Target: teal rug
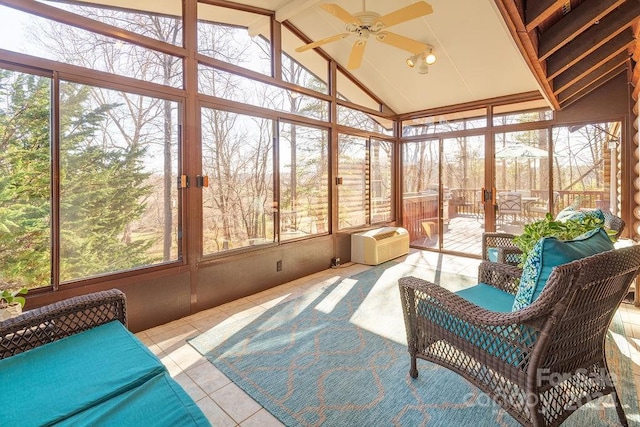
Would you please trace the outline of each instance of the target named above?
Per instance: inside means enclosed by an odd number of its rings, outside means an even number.
[[[460,376],[440,366],[424,361],[418,360],[419,378],[409,378],[409,358],[397,284],[398,278],[407,275],[422,277],[454,290],[475,284],[475,278],[438,272],[423,267],[389,262],[353,276],[336,280],[322,290],[278,305],[256,317],[215,328],[191,340],[190,344],[254,399],[287,426],[441,426],[445,425],[502,426],[518,426],[517,422],[483,393]],[[608,356],[615,375],[623,404],[631,425],[639,425],[640,417],[629,356],[629,349],[620,319],[616,315],[609,338]],[[565,422],[565,426],[618,425],[611,397],[607,396],[582,407]]]

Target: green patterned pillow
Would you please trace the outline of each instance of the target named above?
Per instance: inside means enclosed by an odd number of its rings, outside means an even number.
[[[527,257],[523,269],[518,290],[516,294],[512,311],[516,311],[526,307],[536,300],[542,291],[552,270],[556,266],[613,249],[613,245],[606,231],[601,228],[596,228],[572,240],[562,241],[554,237],[546,237],[539,240]]]

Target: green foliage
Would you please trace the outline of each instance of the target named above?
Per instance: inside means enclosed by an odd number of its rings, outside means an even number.
[[[7,290],[3,290],[0,294],[0,307],[4,306],[5,304],[9,305],[13,303],[19,303],[23,308],[26,302],[25,298],[18,295],[27,294],[28,290],[24,287],[15,291]]]
[[[586,215],[581,219],[569,219],[565,221],[556,221],[550,213],[547,213],[545,218],[525,225],[523,233],[515,237],[513,241],[522,252],[520,265],[522,266],[528,255],[538,241],[544,237],[555,237],[561,240],[571,240],[589,231],[600,227],[604,228],[604,221],[592,215]],[[612,239],[616,231],[606,230]]]
[[[147,206],[142,202],[151,192],[143,163],[145,152],[140,144],[122,144],[115,135],[111,135],[115,143],[103,140],[102,130],[108,120],[108,112],[118,106],[113,104],[102,104],[92,109],[91,88],[82,85],[66,83],[60,85],[60,172],[59,176],[60,200],[59,213],[61,282],[97,274],[129,269],[150,263],[146,254],[153,240],[131,236],[132,224],[140,220]],[[0,70],[0,117],[0,284],[4,287],[28,286],[32,288],[51,284],[52,241],[52,206],[51,111],[51,79]]]

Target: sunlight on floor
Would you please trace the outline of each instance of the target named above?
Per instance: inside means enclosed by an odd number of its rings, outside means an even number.
[[[369,270],[374,267],[356,264],[345,264],[337,269],[329,269],[229,303],[138,333],[138,337],[162,360],[171,374],[197,403],[214,426],[282,426],[282,424],[224,375],[185,341],[213,329],[221,333],[216,339],[223,341],[236,331],[255,321],[263,322],[269,320],[269,308],[296,299],[295,312],[311,307],[326,313],[333,311],[341,300],[350,292],[355,290],[367,292],[362,304],[351,318],[352,322],[372,332],[399,342],[397,328],[404,329],[397,287],[381,286],[377,284],[388,282],[392,276],[425,274],[425,267],[436,268],[443,272],[476,277],[479,260],[413,250],[409,254],[396,260],[399,264],[386,270],[371,289],[361,290],[351,276]],[[640,389],[640,309],[632,304],[623,303],[619,309],[626,336],[613,334],[615,342],[623,351],[623,355],[631,358],[636,389]],[[383,307],[386,311],[396,306],[399,314],[392,322],[371,314],[380,312]],[[640,421],[629,417],[631,423]],[[424,277],[430,281],[434,277]]]

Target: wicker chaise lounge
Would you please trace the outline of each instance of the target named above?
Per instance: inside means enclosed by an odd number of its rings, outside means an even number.
[[[160,360],[126,329],[126,306],[125,295],[116,289],[73,298],[26,312],[20,316],[0,322],[0,380],[3,406],[2,425],[13,426],[72,425],[107,425],[210,426],[209,422],[195,403],[169,374]]]
[[[540,296],[527,307],[516,311],[496,309],[500,298],[504,299],[503,309],[517,292],[521,269],[509,265],[483,261],[479,268],[479,282],[485,284],[482,293],[492,308],[483,307],[437,285],[414,277],[401,278],[399,283],[411,363],[410,375],[415,378],[418,374],[416,358],[429,360],[457,372],[485,392],[524,426],[557,426],[586,402],[612,393],[620,423],[627,426],[627,421],[606,363],[604,348],[606,334],[614,313],[640,269],[640,245],[605,252],[554,267]]]

